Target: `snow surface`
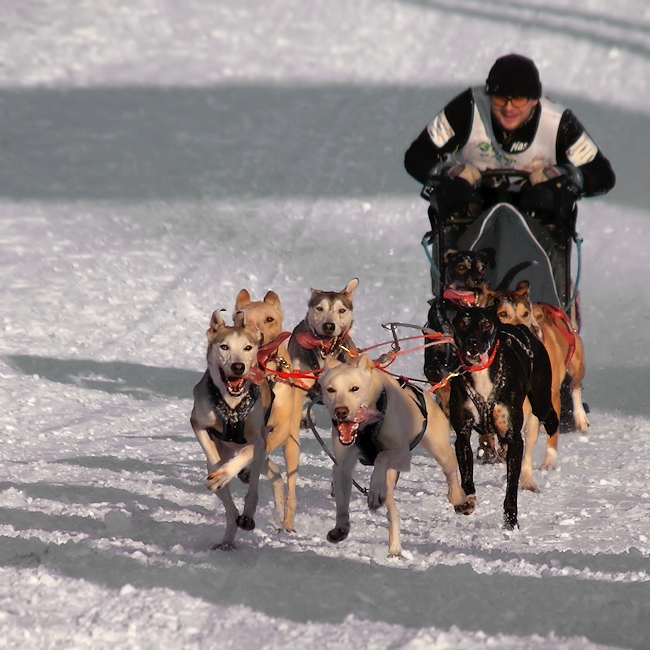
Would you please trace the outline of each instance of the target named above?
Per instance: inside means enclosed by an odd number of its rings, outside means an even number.
[[[650,191],[644,157],[650,145],[650,12],[646,0],[522,1],[490,0],[240,0],[24,2],[5,0],[0,21],[0,260],[3,282],[0,304],[0,419],[4,443],[0,451],[0,647],[13,648],[432,648],[647,648],[650,625],[650,470],[650,350],[646,312]],[[223,507],[204,487],[205,461],[189,425],[192,389],[205,367],[205,330],[214,308],[231,309],[238,289],[248,288],[257,300],[272,288],[282,297],[287,330],[303,318],[310,288],[340,289],[354,276],[361,280],[355,296],[355,340],[366,347],[386,340],[385,321],[424,323],[429,295],[427,262],[419,242],[427,227],[426,206],[402,166],[403,151],[452,94],[484,79],[494,58],[511,50],[530,55],[538,62],[546,91],[573,108],[613,162],[619,181],[611,195],[581,202],[579,228],[584,242],[581,286],[587,366],[583,397],[591,404],[591,432],[562,434],[557,471],[534,473],[542,493],[520,495],[520,530],[508,534],[501,527],[504,467],[476,467],[478,506],[474,516],[459,518],[445,501],[442,472],[419,450],[398,488],[405,558],[388,559],[385,515],[368,513],[362,495],[353,493],[351,535],[336,547],[324,540],[335,519],[329,491],[331,464],[311,433],[303,433],[296,534],[275,532],[269,483],[263,478],[256,530],[239,534],[238,549],[228,553],[209,550],[223,533]],[[402,356],[399,371],[422,377],[419,354]],[[367,468],[359,468],[357,480],[368,483]]]

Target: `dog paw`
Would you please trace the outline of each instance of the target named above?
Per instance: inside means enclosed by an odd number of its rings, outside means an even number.
[[[371,511],[374,512],[384,505],[386,496],[385,492],[381,491],[370,491],[368,495],[368,506]]]
[[[477,451],[477,455],[476,457],[479,464],[496,464],[501,462],[498,452],[493,448],[479,448]]]
[[[237,526],[242,529],[249,531],[255,529],[255,524],[254,520],[244,515],[239,515],[236,520]]]
[[[515,529],[520,527],[519,526],[516,513],[512,512],[505,512],[503,522],[503,529],[511,531]]]
[[[342,541],[346,539],[349,533],[349,529],[339,528],[334,528],[328,532],[327,537],[328,541],[335,544]]]
[[[235,549],[235,547],[234,543],[230,542],[231,543],[222,542],[220,543],[214,544],[211,548],[211,550],[230,551]]]
[[[520,483],[520,489],[525,491],[529,491],[535,493],[540,493],[540,490],[536,483],[532,480],[522,480]]]
[[[476,505],[476,499],[475,495],[471,495],[466,498],[464,503],[454,506],[454,509],[457,514],[469,515],[473,513],[475,509]]]
[[[232,477],[226,470],[221,469],[210,473],[207,478],[206,484],[206,488],[211,491],[216,491],[229,483]]]

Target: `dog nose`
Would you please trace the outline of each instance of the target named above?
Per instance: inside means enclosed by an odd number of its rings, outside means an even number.
[[[335,330],[335,324],[331,322],[327,322],[323,324],[322,328],[324,333],[327,334],[333,334]]]
[[[337,407],[334,412],[335,416],[338,420],[344,420],[348,417],[349,411],[350,410],[346,407]]]
[[[240,376],[244,374],[245,370],[245,364],[240,362],[236,362],[231,365],[231,370],[235,375]]]

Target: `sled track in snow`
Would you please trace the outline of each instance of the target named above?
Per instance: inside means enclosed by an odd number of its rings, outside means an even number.
[[[518,25],[522,27],[532,27],[546,29],[613,47],[624,49],[645,57],[650,57],[650,22],[641,20],[629,20],[612,15],[538,3],[510,2],[506,0],[404,0],[408,3],[464,15]]]

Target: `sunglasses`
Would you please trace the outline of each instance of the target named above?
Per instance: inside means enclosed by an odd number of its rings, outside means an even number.
[[[510,102],[514,108],[521,108],[525,106],[529,101],[528,97],[519,96],[515,97],[509,96],[491,95],[491,101],[498,107],[504,107]]]

